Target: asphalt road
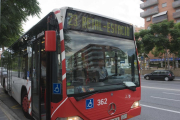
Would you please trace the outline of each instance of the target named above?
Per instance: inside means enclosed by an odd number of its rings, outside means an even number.
[[[180,80],[169,81],[151,80],[147,80],[141,79],[142,89],[141,89],[142,91],[140,104],[142,107],[141,115],[131,119],[129,120],[180,120]]]
[[[145,80],[141,78],[142,91],[140,105],[141,103],[142,108],[141,115],[131,119],[129,120],[180,120],[180,80],[168,81],[149,80]],[[22,112],[20,105],[11,97],[3,92],[2,87],[0,87],[0,100],[8,107],[20,118],[22,118],[22,120],[29,120],[25,118]]]

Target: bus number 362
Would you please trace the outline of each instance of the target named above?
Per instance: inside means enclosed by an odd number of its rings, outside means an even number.
[[[98,104],[97,105],[99,106],[105,104],[107,104],[107,98],[103,98],[105,99],[99,99],[97,100]]]

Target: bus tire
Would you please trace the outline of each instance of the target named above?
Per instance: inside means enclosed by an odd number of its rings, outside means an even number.
[[[23,113],[26,118],[30,119],[33,118],[29,115],[28,111],[29,105],[27,92],[25,91],[24,91],[21,96],[21,105]]]

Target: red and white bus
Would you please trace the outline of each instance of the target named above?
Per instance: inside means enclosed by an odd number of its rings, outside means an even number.
[[[20,104],[21,104],[24,115],[28,118],[32,117],[39,120],[111,120],[125,120],[140,115],[141,111],[141,107],[139,104],[141,97],[141,89],[136,44],[134,40],[134,31],[132,25],[109,17],[81,10],[68,7],[54,10],[47,15],[39,22],[23,35],[11,46],[2,54],[2,67],[7,70],[7,77],[1,76],[1,82],[6,92],[16,100]]]

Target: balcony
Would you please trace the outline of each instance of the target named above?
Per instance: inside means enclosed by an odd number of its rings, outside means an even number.
[[[155,14],[159,13],[159,8],[155,8],[151,9],[147,11],[142,12],[140,13],[140,17],[144,18]]]
[[[180,7],[180,0],[177,0],[172,3],[173,8],[175,8]]]
[[[173,18],[176,19],[174,18],[179,18],[180,16],[180,11],[176,11],[178,12],[173,13]]]
[[[165,12],[162,12],[152,16],[152,22],[154,23],[163,22],[161,21],[167,20],[168,17],[167,12],[168,11],[163,11]]]
[[[145,3],[140,4],[140,8],[143,9],[144,9],[151,6],[158,4],[158,0],[151,0],[144,2]]]

